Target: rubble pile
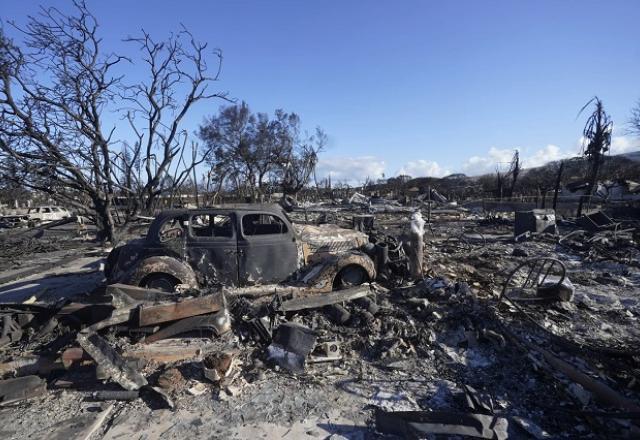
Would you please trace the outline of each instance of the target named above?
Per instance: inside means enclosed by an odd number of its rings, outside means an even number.
[[[322,232],[337,225],[358,229],[342,236],[375,257],[377,281],[314,295],[284,287],[187,289],[174,293],[120,284],[107,285],[83,296],[54,303],[14,303],[2,305],[0,407],[13,406],[12,419],[4,417],[3,437],[14,438],[75,432],[112,438],[142,429],[150,436],[190,437],[207,436],[218,438],[269,423],[284,427],[277,437],[285,436],[295,425],[314,418],[321,421],[300,435],[321,438],[372,438],[383,435],[422,439],[435,434],[493,438],[633,438],[639,436],[640,396],[638,343],[640,307],[637,224],[616,222],[604,229],[588,230],[573,222],[540,221],[541,212],[517,217],[535,219],[516,228],[516,218],[478,217],[459,210],[459,215],[436,218],[427,213],[426,225],[408,213],[370,207],[374,201],[354,196],[348,205],[361,204],[367,212],[346,208],[310,217],[311,206],[290,215],[319,247],[326,245]],[[410,245],[418,225],[421,253]]]

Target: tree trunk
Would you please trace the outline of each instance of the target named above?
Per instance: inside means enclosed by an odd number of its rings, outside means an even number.
[[[595,188],[597,185],[598,174],[600,165],[600,155],[594,155],[593,161],[590,178],[589,177],[588,186],[585,195],[580,198],[577,216],[580,217],[582,213],[583,204],[584,200],[589,200],[589,204]]]
[[[103,200],[94,200],[95,211],[96,215],[97,239],[102,242],[108,241],[115,245],[116,243],[115,223],[110,211],[110,204]]]
[[[195,199],[195,203],[197,208],[200,208],[199,194],[198,187],[197,177],[195,167],[194,167],[192,171],[193,173],[194,191]]]

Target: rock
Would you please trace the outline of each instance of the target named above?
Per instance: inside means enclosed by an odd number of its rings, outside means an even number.
[[[590,402],[591,398],[591,393],[583,388],[582,386],[576,383],[571,383],[567,388],[570,393],[584,406],[585,406]]]
[[[467,296],[472,294],[472,291],[469,285],[465,282],[460,282],[456,283],[456,293],[459,295],[463,296]],[[476,287],[480,287],[480,283],[475,282],[472,284]]]
[[[513,250],[512,255],[518,257],[528,257],[528,253],[523,249],[518,247],[515,247]]]
[[[415,298],[409,298],[405,301],[410,304],[414,305],[414,306],[426,308],[429,304],[429,300],[425,298],[417,298],[413,297]]]
[[[184,378],[180,371],[176,368],[169,368],[160,375],[157,380],[157,385],[163,389],[167,391],[173,391],[184,386]]]
[[[215,384],[231,374],[236,354],[235,352],[225,351],[226,352],[215,353],[204,358],[202,363],[204,376]]]
[[[198,396],[202,395],[203,394],[207,391],[207,388],[205,384],[201,382],[196,382],[193,386],[188,389],[188,391],[191,395]]]

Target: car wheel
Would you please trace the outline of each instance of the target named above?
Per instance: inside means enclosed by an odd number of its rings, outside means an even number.
[[[334,282],[334,287],[341,289],[347,288],[363,284],[365,282],[368,280],[368,275],[364,268],[355,265],[351,265],[342,269],[338,274]]]
[[[150,275],[144,279],[141,285],[143,287],[160,290],[167,292],[175,292],[175,288],[181,282],[171,275],[159,273]]]

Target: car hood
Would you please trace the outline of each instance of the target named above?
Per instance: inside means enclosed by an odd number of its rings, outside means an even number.
[[[367,234],[351,229],[342,228],[334,224],[311,225],[301,224],[293,224],[302,241],[308,244],[312,254],[322,252],[327,252],[334,253],[353,249],[357,249],[370,242]]]

